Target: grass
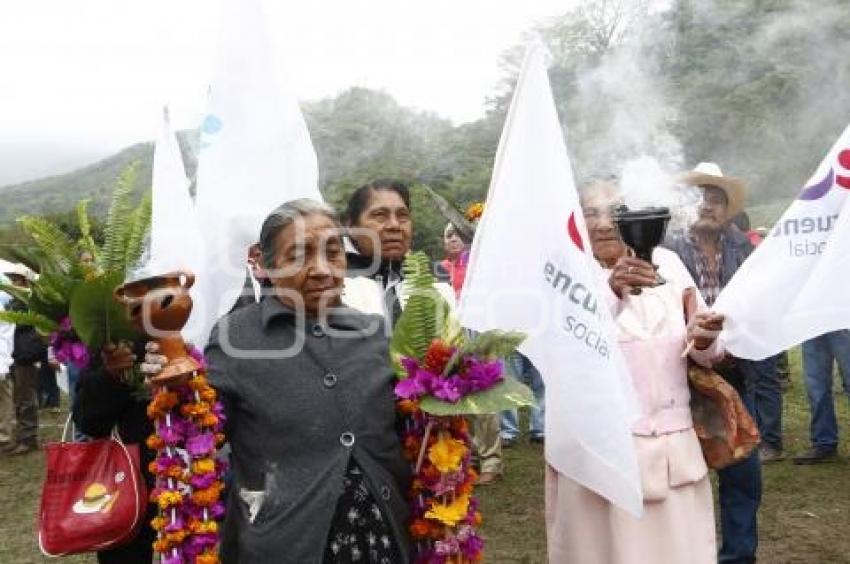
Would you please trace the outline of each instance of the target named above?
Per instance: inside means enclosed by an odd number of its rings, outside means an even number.
[[[764,496],[759,518],[760,536],[759,560],[767,564],[850,563],[850,462],[843,456],[838,463],[814,466],[793,466],[789,460],[764,467]],[[533,564],[546,562],[543,489],[543,456],[541,447],[522,442],[505,451],[505,478],[494,485],[479,489],[485,520],[482,531],[487,541],[486,558],[487,563]],[[0,563],[21,564],[49,562],[39,554],[35,532],[35,519],[43,474],[43,458],[40,453],[16,458],[0,457]],[[785,446],[788,454],[792,455],[808,447],[808,407],[800,377],[799,357],[795,352],[792,356],[792,386],[785,395],[784,416]],[[850,452],[850,411],[844,395],[836,393],[843,452]],[[65,417],[42,412],[42,440],[55,440],[61,432],[58,426]],[[94,562],[92,555],[63,558],[62,563],[81,563]]]

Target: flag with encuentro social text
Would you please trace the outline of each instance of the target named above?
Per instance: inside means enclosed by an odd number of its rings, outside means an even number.
[[[753,254],[749,257],[718,297],[713,309],[728,316],[722,338],[728,350],[737,357],[757,360],[767,358],[804,341],[828,332],[850,328],[850,293],[846,290],[850,275],[850,138],[849,125],[820,164],[814,174]]]
[[[542,374],[546,385],[545,457],[554,469],[637,516],[642,513],[642,494],[630,427],[638,413],[631,380],[614,337],[612,320],[595,263],[591,256],[572,171],[545,66],[546,49],[535,42],[528,49],[500,141],[484,212],[474,240],[460,307],[461,324],[477,331],[497,329],[522,331],[529,335],[520,348]]]

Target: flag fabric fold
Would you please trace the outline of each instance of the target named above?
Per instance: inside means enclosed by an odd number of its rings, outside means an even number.
[[[747,260],[720,294],[712,309],[726,315],[727,319],[721,338],[729,351],[736,356],[756,360],[767,358],[809,339],[831,331],[850,328],[850,293],[843,291],[850,276],[850,182],[850,125],[841,135],[797,197],[774,226],[767,237]]]
[[[461,299],[460,317],[464,326],[479,331],[492,329],[519,330],[529,335],[519,350],[528,356],[544,377],[546,388],[546,461],[555,469],[636,516],[642,513],[642,494],[630,426],[639,413],[629,374],[617,345],[608,303],[600,283],[598,266],[592,258],[569,159],[546,71],[544,47],[536,42],[528,48],[499,145],[484,213],[473,243],[468,272]]]
[[[206,247],[205,260],[197,276],[196,305],[186,329],[196,344],[204,345],[214,322],[230,310],[245,286],[247,254],[250,246],[258,240],[262,220],[276,207],[287,201],[305,197],[321,201],[316,155],[292,85],[280,79],[274,62],[259,0],[226,0],[223,11],[221,36],[209,92],[208,110],[201,127],[196,202],[199,226],[203,230]]]
[[[194,203],[189,192],[189,182],[186,176],[180,147],[170,124],[168,109],[164,108],[161,132],[155,146],[152,176],[152,207],[150,241],[150,258],[145,270],[152,275],[180,269],[196,270],[200,259],[203,255],[203,246],[196,222]]]

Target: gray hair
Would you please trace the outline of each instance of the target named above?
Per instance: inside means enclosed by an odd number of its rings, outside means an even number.
[[[295,222],[297,218],[301,218],[316,214],[324,215],[333,221],[336,226],[340,227],[339,219],[332,208],[321,202],[306,198],[286,202],[275,209],[267,216],[262,225],[259,243],[263,261],[266,266],[274,265],[277,250],[276,241],[278,234],[289,225]]]

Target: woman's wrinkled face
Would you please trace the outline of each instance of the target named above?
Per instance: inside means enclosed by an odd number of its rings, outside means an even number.
[[[589,235],[594,256],[602,263],[607,266],[612,266],[622,256],[626,253],[626,245],[622,240],[613,218],[613,208],[620,203],[615,197],[600,195],[592,195],[582,200],[582,208]]]
[[[280,231],[276,238],[275,265],[264,265],[278,297],[283,303],[298,310],[302,305],[308,315],[315,316],[321,313],[326,307],[339,305],[341,298],[346,262],[340,229],[330,218],[322,214],[313,214],[300,217]]]
[[[379,255],[383,260],[401,261],[410,249],[412,237],[412,224],[410,211],[399,194],[392,190],[372,190],[368,204],[356,221],[353,227],[372,231],[376,237],[370,237],[363,233],[358,233],[356,229],[351,232],[359,251],[364,255],[372,257]],[[379,249],[374,248],[376,239],[380,245]]]
[[[466,245],[454,229],[449,229],[444,236],[444,249],[447,255],[452,258],[461,254],[465,250]]]

